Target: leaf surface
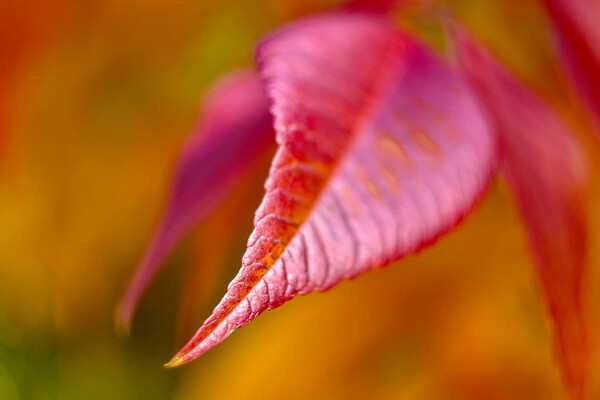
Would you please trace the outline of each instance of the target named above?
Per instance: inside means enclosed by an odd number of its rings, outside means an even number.
[[[309,19],[292,24],[264,40],[258,48],[257,58],[271,98],[279,147],[265,185],[266,194],[255,215],[255,229],[249,239],[241,270],[229,285],[226,295],[193,338],[167,365],[174,366],[188,362],[223,341],[233,330],[242,326],[267,309],[276,308],[296,296],[327,289],[339,282],[418,250],[455,225],[474,205],[487,186],[495,154],[492,138],[477,106],[463,83],[429,50],[410,36],[392,27],[382,18],[340,12]]]
[[[557,42],[564,67],[575,88],[592,114],[597,134],[600,135],[600,77],[597,73],[600,69],[600,26],[597,22],[600,18],[600,0],[544,0],[552,18],[557,35]]]
[[[587,175],[585,158],[574,135],[554,111],[532,92],[522,85],[495,61],[484,48],[472,41],[464,31],[455,29],[453,35],[462,67],[475,92],[487,106],[499,140],[502,171],[513,193],[519,210],[527,227],[529,238],[538,266],[537,271],[548,308],[553,319],[558,353],[564,376],[574,399],[582,399],[589,365],[589,350],[586,326],[582,308],[582,285],[585,272],[586,222],[585,184]]]
[[[247,70],[232,74],[215,87],[205,102],[199,123],[183,147],[177,161],[169,199],[161,220],[117,311],[117,325],[127,330],[133,312],[143,292],[162,263],[173,248],[187,233],[219,205],[232,188],[274,144],[274,135],[268,100],[259,77],[255,72]]]

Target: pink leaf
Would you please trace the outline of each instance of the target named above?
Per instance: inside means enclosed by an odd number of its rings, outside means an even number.
[[[249,239],[241,270],[230,284],[226,295],[189,343],[167,365],[174,366],[188,362],[223,341],[233,330],[242,326],[267,309],[276,308],[296,296],[327,289],[339,282],[418,250],[455,225],[472,208],[487,186],[495,153],[490,134],[477,106],[461,81],[429,50],[410,36],[395,29],[383,19],[350,13],[338,13],[313,18],[292,24],[263,41],[257,52],[261,72],[266,79],[272,101],[279,148],[273,160],[264,198],[255,215],[255,229]]]
[[[600,135],[600,77],[598,73],[600,69],[600,26],[597,22],[600,18],[600,1],[594,0],[545,0],[557,32],[557,39],[563,65],[576,89],[593,115],[597,134]]]
[[[224,198],[241,178],[267,150],[273,144],[274,133],[272,127],[272,118],[268,110],[269,103],[257,74],[250,71],[242,71],[230,76],[216,87],[206,100],[200,122],[182,149],[177,164],[170,196],[166,209],[133,279],[127,290],[118,310],[117,317],[118,324],[125,329],[129,326],[132,314],[143,292],[163,261],[179,240],[212,211]]]
[[[559,357],[565,379],[575,399],[582,398],[589,365],[589,349],[581,302],[582,298],[581,290],[585,264],[586,233],[584,192],[587,173],[587,169],[583,154],[571,131],[550,107],[511,76],[481,47],[472,42],[465,32],[457,29],[453,33],[463,70],[481,100],[487,107],[499,139],[503,170],[528,230],[530,242],[538,265],[538,272],[548,307],[553,318]]]

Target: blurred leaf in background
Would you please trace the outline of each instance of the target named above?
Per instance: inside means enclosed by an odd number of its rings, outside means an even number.
[[[178,148],[194,126],[202,96],[212,82],[231,69],[251,65],[254,42],[266,31],[292,18],[331,7],[335,1],[216,0],[78,1],[59,0],[0,3],[0,289],[0,399],[227,399],[231,398],[516,399],[566,399],[553,357],[549,323],[532,268],[532,260],[517,212],[502,183],[495,184],[481,206],[460,228],[423,253],[341,285],[329,292],[298,299],[281,310],[261,316],[249,327],[184,369],[166,370],[161,366],[204,319],[239,266],[255,209],[262,195],[267,161],[176,251],[140,306],[129,341],[119,341],[112,328],[114,308],[159,218]],[[553,46],[547,35],[548,18],[541,3],[510,0],[448,0],[447,5],[513,70],[554,106],[580,135],[593,162],[592,179],[598,181],[598,155],[589,128],[555,62]],[[592,305],[600,303],[600,211],[591,208],[591,243],[588,309],[596,337],[600,331],[600,315]],[[438,27],[426,18],[412,19],[424,9],[416,6],[398,21],[434,43],[439,37]],[[600,396],[599,352],[595,350],[592,398]],[[598,185],[593,185],[590,204],[597,204],[600,196]],[[239,205],[235,196],[247,196],[249,204]],[[208,243],[218,237],[221,249]],[[240,215],[234,225],[231,215]]]

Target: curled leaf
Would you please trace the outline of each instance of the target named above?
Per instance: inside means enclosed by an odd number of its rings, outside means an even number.
[[[429,50],[413,38],[389,25],[385,19],[350,13],[319,16],[292,24],[263,41],[257,50],[257,58],[271,98],[279,148],[273,160],[264,198],[255,215],[255,229],[249,239],[241,270],[229,285],[226,295],[193,338],[167,365],[174,366],[189,362],[224,340],[233,330],[242,326],[267,309],[276,308],[297,295],[327,289],[341,281],[420,249],[456,224],[473,206],[488,184],[495,153],[492,139],[478,107],[463,83]]]
[[[168,203],[162,218],[117,311],[117,324],[127,330],[134,310],[143,292],[168,254],[182,237],[186,234],[213,210],[233,188],[242,176],[248,172],[273,143],[272,118],[268,110],[269,103],[257,74],[252,71],[241,71],[228,77],[216,87],[205,102],[201,119],[193,133],[183,147],[179,156]]]
[[[589,349],[586,326],[583,313],[581,288],[585,271],[586,221],[585,185],[587,174],[585,158],[572,132],[552,109],[532,92],[522,85],[494,60],[484,48],[474,43],[463,30],[455,29],[453,35],[462,68],[476,93],[487,107],[499,141],[502,171],[514,195],[517,204],[528,230],[529,238],[538,266],[537,270],[548,308],[553,319],[559,359],[565,379],[574,399],[582,399],[589,366]]]

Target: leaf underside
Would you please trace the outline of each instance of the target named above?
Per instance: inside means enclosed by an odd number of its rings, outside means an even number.
[[[218,206],[238,182],[274,144],[274,132],[272,128],[272,118],[268,110],[269,102],[259,77],[253,70],[242,70],[228,76],[217,85],[206,99],[200,121],[180,152],[166,209],[140,264],[117,310],[117,326],[121,329],[128,330],[133,312],[142,294],[165,259],[179,241]]]
[[[472,208],[487,186],[495,156],[493,141],[479,110],[465,86],[432,52],[411,37],[395,29],[382,18],[339,12],[301,21],[284,28],[261,43],[257,51],[257,58],[271,98],[279,147],[265,185],[266,194],[255,215],[255,229],[249,239],[241,270],[228,287],[227,293],[192,339],[167,365],[174,366],[189,362],[224,340],[233,330],[244,325],[264,311],[278,307],[297,295],[326,290],[337,283],[421,248],[452,227]]]
[[[506,72],[483,48],[472,41],[463,30],[456,29],[453,33],[461,64],[467,78],[471,82],[475,92],[490,111],[491,119],[498,134],[502,171],[514,195],[516,202],[527,228],[530,242],[538,266],[537,271],[548,309],[553,319],[558,357],[564,377],[574,399],[582,399],[589,368],[589,347],[587,331],[583,313],[581,288],[585,272],[586,222],[585,184],[587,175],[585,158],[572,132],[551,108]]]

